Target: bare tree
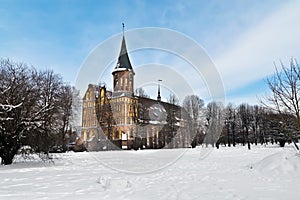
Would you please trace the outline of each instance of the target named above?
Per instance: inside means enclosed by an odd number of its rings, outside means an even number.
[[[235,106],[231,103],[229,103],[226,108],[225,113],[225,123],[227,131],[227,140],[228,146],[230,146],[231,142],[234,147],[236,144],[236,126],[237,116],[236,111],[237,113]]]
[[[190,95],[186,97],[185,98],[183,102],[183,108],[187,111],[194,122],[197,122],[199,119],[200,114],[202,107],[203,109],[204,103],[204,102],[199,96],[195,95]]]
[[[60,87],[59,94],[59,98],[57,104],[59,106],[60,112],[58,112],[58,119],[60,122],[60,126],[59,135],[61,135],[61,144],[63,148],[64,152],[66,149],[66,145],[67,139],[72,131],[72,118],[73,112],[75,112],[74,108],[72,105],[74,101],[73,100],[74,96],[76,99],[76,97],[74,93],[76,93],[75,88],[68,85],[63,85]]]
[[[204,141],[207,144],[205,145],[211,144],[214,148],[214,146],[217,142],[222,131],[224,123],[224,112],[223,105],[220,103],[216,102],[212,102],[207,105],[206,112],[207,128],[206,135]]]
[[[265,117],[265,123],[266,129],[264,132],[265,140],[266,142],[270,141],[272,143],[277,142],[275,143],[279,142],[280,146],[284,147],[286,142],[292,142],[290,137],[289,139],[288,135],[291,134],[300,134],[298,133],[297,132],[297,121],[295,116],[290,114],[282,113],[284,114],[280,114],[277,112],[271,111],[267,113],[266,113],[264,119]]]
[[[27,67],[22,64],[18,64],[14,63],[9,60],[1,60],[0,65],[0,134],[0,150],[1,164],[11,164],[14,156],[17,152],[21,145],[21,141],[22,137],[26,132],[30,131],[34,128],[36,116],[38,116],[40,112],[36,112],[36,109],[33,109],[36,100],[32,94],[35,91],[36,85],[30,84],[31,82],[30,72]]]
[[[264,107],[258,105],[254,105],[253,108],[253,125],[252,123],[253,129],[252,127],[254,134],[254,141],[256,146],[259,143],[257,142],[264,143],[264,138],[262,130],[263,130],[264,122],[263,123],[264,117],[266,112]]]
[[[47,71],[37,72],[33,67],[29,67],[25,64],[19,63],[15,63],[9,60],[0,60],[0,156],[2,159],[1,164],[11,164],[15,155],[22,145],[30,145],[35,151],[48,153],[50,144],[56,144],[56,139],[59,135],[64,133],[68,128],[71,104],[70,99],[72,96],[69,86],[63,83],[61,77],[55,74],[51,71]]]
[[[279,70],[275,64],[275,74],[271,77],[267,79],[267,83],[272,93],[269,97],[265,98],[265,101],[262,101],[263,105],[267,106],[267,107],[272,109],[280,114],[291,114],[295,116],[297,121],[297,131],[299,131],[300,125],[300,67],[295,59],[291,58],[289,66],[285,66],[281,61],[281,69]],[[299,150],[299,148],[294,140],[298,139],[294,134],[288,133],[288,137],[292,140],[296,148]],[[280,115],[283,116],[285,115]]]
[[[77,134],[81,133],[81,126],[78,125],[81,124],[82,108],[82,99],[80,97],[80,91],[74,87],[72,87],[72,96],[73,94],[72,103],[72,110],[70,120],[70,126]]]
[[[201,122],[204,120],[201,120],[201,112],[203,111],[204,103],[204,102],[199,96],[195,95],[188,95],[190,96],[186,96],[183,102],[183,106],[184,112],[188,114],[191,120],[187,122],[189,127],[191,138],[193,138],[192,147],[194,147],[199,144],[200,141],[198,141],[200,137],[201,129]]]
[[[146,93],[143,88],[138,88],[135,90],[135,94],[140,97],[142,97],[149,98],[150,96],[146,94]]]
[[[241,104],[238,109],[238,113],[241,121],[241,125],[243,136],[243,146],[246,142],[247,143],[249,151],[251,148],[249,136],[249,130],[252,126],[253,118],[252,111],[252,107],[250,105],[246,104]]]
[[[179,100],[176,96],[175,94],[170,94],[168,98],[168,103],[175,105],[179,105]]]

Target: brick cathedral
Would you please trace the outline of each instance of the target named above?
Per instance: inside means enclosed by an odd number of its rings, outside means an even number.
[[[158,84],[158,92],[157,99],[153,99],[146,97],[139,96],[134,94],[134,79],[135,73],[130,61],[127,50],[124,33],[123,34],[121,48],[117,63],[112,72],[113,80],[113,91],[108,91],[105,86],[99,85],[89,84],[86,92],[83,98],[82,127],[81,138],[87,150],[92,151],[124,149],[137,149],[184,148],[190,146],[192,137],[190,133],[189,117],[181,106],[161,101],[160,87]]]

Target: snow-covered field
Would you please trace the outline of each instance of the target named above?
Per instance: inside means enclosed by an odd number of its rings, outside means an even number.
[[[138,200],[147,199],[151,200],[172,199],[182,200],[205,199],[220,200],[229,199],[259,199],[263,200],[270,199],[300,199],[300,157],[292,146],[281,148],[273,146],[253,146],[251,152],[245,147],[238,147],[232,148],[221,147],[220,149],[203,148],[189,149],[157,150],[125,151],[92,152],[56,154],[52,162],[42,162],[35,159],[24,162],[20,160],[9,166],[0,166],[0,199],[120,199],[133,199]]]

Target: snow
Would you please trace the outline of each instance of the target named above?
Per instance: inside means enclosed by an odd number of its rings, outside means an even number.
[[[14,120],[14,118],[6,117],[8,118],[1,118],[0,116],[0,121],[5,121]]]
[[[258,163],[257,163],[253,166],[259,170],[257,171],[259,171],[266,174],[271,173],[268,175],[279,176],[282,174],[293,176],[295,172],[296,172],[300,173],[300,155],[298,154],[290,154],[290,152],[285,151],[281,151],[276,153],[275,153],[263,159]]]
[[[113,71],[113,72],[124,71],[130,71],[132,70],[124,67],[117,67],[119,68],[115,68]]]
[[[152,124],[158,125],[163,124],[168,124],[166,123],[168,122],[164,121],[150,120],[149,123]]]
[[[4,90],[5,91],[0,91],[1,94],[3,95],[4,94],[11,89],[11,86],[9,86],[9,87]]]
[[[22,106],[23,103],[22,102],[17,105],[11,105],[9,104],[5,105],[7,104],[1,104],[0,102],[0,107],[4,110],[8,112],[11,111],[11,110],[19,107]]]
[[[199,147],[195,149],[170,149],[156,150],[122,151],[89,152],[77,153],[70,152],[63,154],[54,154],[54,159],[50,162],[44,162],[34,157],[30,160],[17,159],[13,165],[7,166],[0,166],[0,199],[110,199],[131,199],[135,200],[146,199],[175,199],[179,200],[208,199],[218,200],[235,199],[271,199],[300,199],[300,157],[291,145],[284,148],[272,146],[252,146],[252,151],[243,146],[231,147],[221,147],[217,149]]]

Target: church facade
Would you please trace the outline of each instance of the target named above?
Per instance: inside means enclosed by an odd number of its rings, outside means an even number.
[[[146,97],[138,96],[134,94],[134,79],[135,73],[130,61],[126,47],[125,36],[123,35],[120,52],[116,66],[112,71],[113,81],[113,91],[108,91],[105,86],[99,85],[89,84],[86,92],[83,98],[82,111],[82,125],[81,138],[86,148],[90,151],[126,149],[137,149],[184,148],[189,147],[193,138],[192,128],[189,122],[189,115],[179,106],[174,104],[161,101],[160,88],[158,88],[158,94],[157,99],[153,99]]]

